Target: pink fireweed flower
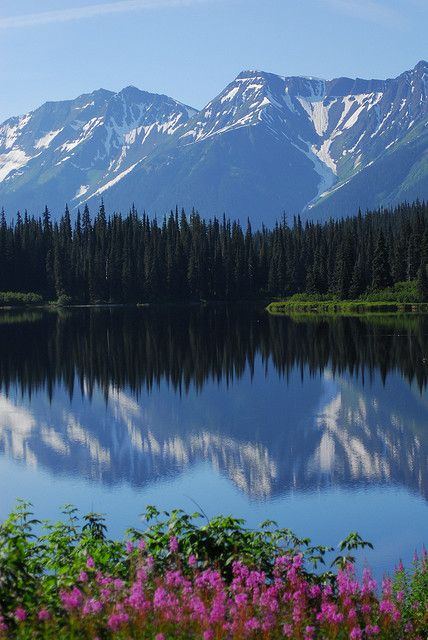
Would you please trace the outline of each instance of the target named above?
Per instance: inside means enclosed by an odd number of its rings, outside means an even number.
[[[117,631],[121,626],[128,622],[129,618],[128,614],[124,612],[119,612],[117,613],[113,613],[108,619],[108,625],[113,631]]]
[[[172,554],[173,553],[177,553],[178,551],[178,541],[176,537],[174,536],[172,536],[169,541],[169,548]]]
[[[133,549],[134,551],[134,546],[132,542],[128,540],[126,543],[126,550],[128,554],[132,553]]]
[[[321,593],[321,587],[318,585],[312,585],[309,590],[309,594],[311,598],[315,598],[319,596]]]
[[[82,572],[81,570],[78,577],[78,581],[84,583],[88,581],[88,576],[86,572],[82,570]]]
[[[155,636],[155,640],[165,640],[165,637],[163,633],[159,633]]]
[[[188,563],[189,567],[194,568],[197,566],[197,559],[195,555],[191,554],[190,556],[189,554]]]
[[[95,567],[95,563],[92,557],[90,556],[88,556],[86,563],[87,568],[92,569]]]
[[[353,640],[360,640],[362,637],[362,632],[361,628],[357,627],[353,627],[350,633],[350,639]]]
[[[113,581],[113,585],[115,590],[119,591],[123,589],[125,585],[124,581],[118,578]]]
[[[146,543],[144,539],[140,539],[138,543],[138,548],[140,551],[144,551],[146,548]]]
[[[379,634],[380,632],[380,627],[377,625],[367,625],[365,628],[365,632],[367,636],[374,636]]]
[[[70,592],[64,591],[60,591],[60,598],[65,609],[68,610],[72,610],[78,607],[81,603],[83,598],[82,593],[76,586]]]
[[[15,619],[20,622],[25,621],[27,616],[25,608],[19,607],[15,610],[14,615]]]
[[[41,609],[38,613],[38,615],[37,616],[39,621],[45,621],[49,620],[51,616],[50,615],[49,611],[45,609]]]
[[[103,606],[101,602],[93,598],[90,598],[84,605],[82,609],[82,615],[96,614],[100,612],[102,610]]]

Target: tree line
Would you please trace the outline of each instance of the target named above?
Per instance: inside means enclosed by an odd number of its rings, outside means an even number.
[[[18,214],[9,224],[3,210],[0,217],[0,291],[38,292],[46,299],[64,298],[83,303],[106,302],[143,302],[169,299],[182,300],[231,300],[290,295],[297,293],[333,294],[342,299],[355,298],[365,293],[418,277],[424,298],[428,297],[426,266],[428,259],[428,203],[416,201],[412,204],[405,203],[390,209],[385,208],[344,219],[303,223],[298,215],[289,221],[285,216],[271,229],[264,228],[253,230],[249,221],[245,227],[227,218],[204,220],[198,212],[172,211],[160,221],[145,214],[140,216],[133,205],[128,215],[107,215],[103,202],[93,218],[87,206],[72,220],[68,206],[59,221],[53,221],[47,206],[41,217]]]

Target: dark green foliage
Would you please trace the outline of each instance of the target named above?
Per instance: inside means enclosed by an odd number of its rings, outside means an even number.
[[[417,288],[419,297],[421,301],[426,302],[428,301],[428,281],[427,268],[426,263],[422,263],[418,270],[417,283]]]
[[[377,242],[373,258],[372,269],[373,274],[372,277],[372,288],[376,290],[383,289],[391,284],[391,275],[387,249],[384,235],[381,229]],[[409,245],[409,253],[413,256],[411,243]]]
[[[45,299],[84,303],[127,303],[172,300],[232,300],[287,296],[302,292],[323,295],[329,293],[341,299],[355,298],[374,289],[382,289],[400,281],[415,279],[419,268],[428,259],[428,204],[417,202],[412,205],[404,204],[392,210],[384,209],[351,218],[321,223],[302,223],[300,217],[294,218],[292,226],[288,226],[285,216],[271,229],[253,230],[248,222],[245,232],[239,223],[225,219],[205,221],[194,209],[188,217],[185,212],[171,211],[161,224],[144,214],[140,218],[134,206],[126,217],[116,214],[108,217],[103,202],[92,221],[87,205],[72,223],[68,207],[59,222],[53,223],[48,208],[39,219],[17,215],[15,223],[8,224],[3,211],[0,218],[0,289],[10,291],[39,292]]]
[[[179,550],[184,560],[193,554],[206,566],[217,566],[227,578],[231,578],[232,563],[238,558],[251,566],[261,567],[271,577],[275,558],[285,552],[294,553],[302,553],[306,563],[307,570],[311,571],[319,565],[326,563],[326,553],[333,551],[333,547],[313,546],[309,538],[298,538],[289,528],[279,528],[276,522],[268,520],[260,524],[260,528],[253,530],[246,527],[244,520],[230,516],[219,516],[209,519],[203,514],[197,512],[190,515],[179,509],[170,512],[161,512],[149,505],[142,517],[146,524],[145,530],[129,529],[128,534],[135,540],[144,539],[149,553],[160,565],[170,554],[168,543],[173,535],[179,542]],[[331,566],[338,565],[335,559]]]

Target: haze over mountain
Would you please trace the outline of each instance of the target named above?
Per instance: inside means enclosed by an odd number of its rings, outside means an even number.
[[[127,211],[133,201],[140,210],[161,216],[174,206],[197,207],[205,217],[226,214],[254,224],[272,224],[284,212],[318,219],[353,214],[359,207],[365,209],[428,196],[428,63],[423,61],[394,79],[372,80],[341,78],[328,81],[301,77],[283,77],[259,71],[244,71],[199,112],[166,96],[153,94],[129,86],[118,93],[101,89],[73,100],[46,103],[32,113],[9,119],[0,126],[0,204],[11,218],[19,208],[38,215],[47,203],[53,215],[62,213],[66,202],[75,210],[86,202],[94,209],[103,197],[108,210]]]

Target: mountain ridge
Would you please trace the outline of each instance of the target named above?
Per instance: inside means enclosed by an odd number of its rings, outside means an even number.
[[[328,80],[311,77],[284,76],[257,70],[244,70],[200,111],[162,94],[149,93],[130,85],[116,93],[102,88],[66,101],[48,101],[32,112],[8,119],[0,125],[0,203],[11,215],[18,209],[28,208],[37,215],[46,203],[54,212],[61,213],[67,201],[73,210],[87,203],[94,207],[103,196],[109,209],[126,210],[132,201],[152,214],[163,214],[176,204],[189,208],[194,206],[207,216],[226,214],[258,224],[272,224],[283,212],[318,219],[348,215],[359,209],[392,204],[400,198],[425,197],[428,193],[428,63],[422,59],[410,70],[385,80],[342,77]]]

